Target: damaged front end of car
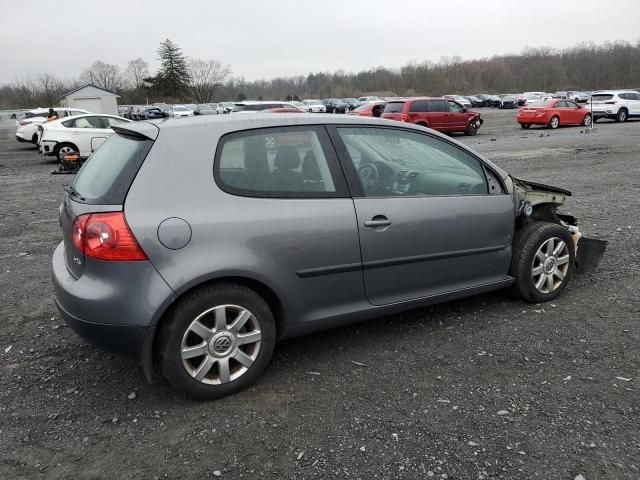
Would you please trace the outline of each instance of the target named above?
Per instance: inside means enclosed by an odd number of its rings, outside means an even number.
[[[606,241],[588,238],[583,235],[578,226],[578,221],[574,216],[557,212],[558,207],[564,205],[567,197],[572,195],[570,191],[552,186],[523,180],[510,176],[507,180],[507,186],[514,199],[514,207],[516,211],[516,231],[533,222],[547,222],[554,223],[564,226],[571,233],[574,243],[576,255],[576,265],[580,271],[585,272],[595,271],[603,257],[607,245]]]

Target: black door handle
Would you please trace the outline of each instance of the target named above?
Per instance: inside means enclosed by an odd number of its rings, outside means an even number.
[[[374,228],[386,227],[391,225],[393,223],[386,216],[382,215],[375,215],[372,220],[366,221],[365,221],[364,225],[365,227]]]

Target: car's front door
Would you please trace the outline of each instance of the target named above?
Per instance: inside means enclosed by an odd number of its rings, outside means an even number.
[[[448,104],[450,115],[450,120],[452,127],[452,129],[458,131],[466,129],[468,120],[468,115],[465,107],[455,101],[449,100]]]
[[[430,127],[439,131],[450,131],[451,123],[449,119],[449,109],[447,101],[443,99],[444,100],[427,100],[428,108],[429,112],[428,117],[428,123]]]
[[[487,173],[497,180],[496,175],[465,149],[442,138],[413,130],[396,128],[338,126],[331,129],[331,135],[351,184],[358,223],[366,296],[373,305],[383,305],[446,294],[500,283],[508,279],[514,221],[514,210],[511,196],[503,191],[489,195]]]

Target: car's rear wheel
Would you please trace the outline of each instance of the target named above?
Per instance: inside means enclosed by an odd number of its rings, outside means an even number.
[[[68,155],[74,152],[79,152],[76,146],[70,143],[62,143],[55,146],[54,153],[57,159],[61,162],[63,162],[66,155]]]
[[[592,117],[591,114],[586,114],[582,122],[582,125],[587,127],[591,125],[592,121]]]
[[[558,116],[553,116],[550,121],[548,125],[549,128],[554,129],[558,128],[560,121]]]
[[[529,129],[531,125],[529,124],[520,124],[521,128],[525,129]]]
[[[523,300],[534,303],[547,301],[555,299],[565,288],[572,274],[575,257],[575,249],[572,236],[566,228],[558,224],[542,222],[538,222],[526,226],[518,232],[514,246],[511,267],[511,275],[515,277],[513,288],[514,293]]]
[[[204,286],[189,294],[172,309],[161,333],[160,362],[163,374],[173,387],[193,398],[209,400],[235,393],[253,383],[266,367],[272,355],[276,337],[275,321],[268,304],[254,291],[242,285],[231,283]]]
[[[620,122],[621,123],[626,121],[628,117],[628,113],[626,109],[625,108],[621,108],[618,112],[616,116],[616,122]]]

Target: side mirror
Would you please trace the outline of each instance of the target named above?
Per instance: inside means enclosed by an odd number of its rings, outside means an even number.
[[[465,113],[467,112],[467,108],[462,107],[464,108],[461,109],[461,113]]]

